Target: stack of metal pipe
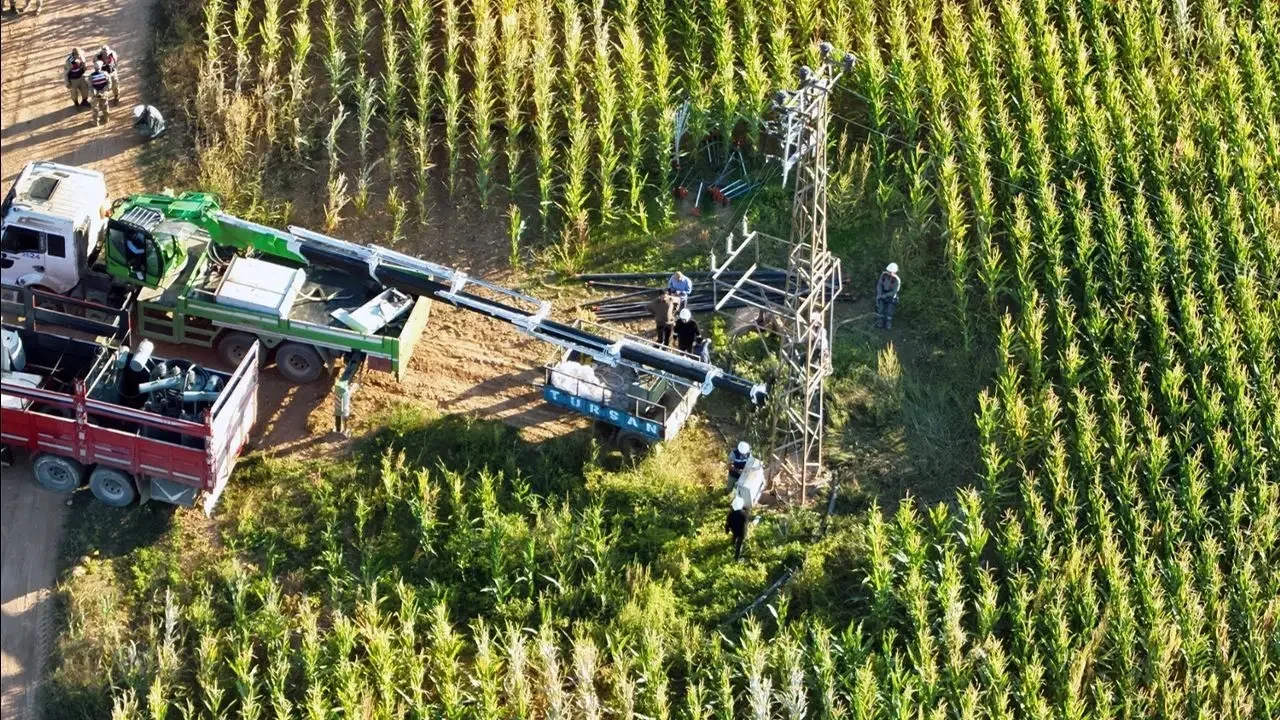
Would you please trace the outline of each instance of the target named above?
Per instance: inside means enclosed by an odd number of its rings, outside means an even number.
[[[652,315],[647,306],[665,287],[670,273],[605,273],[579,275],[574,277],[592,289],[617,293],[609,297],[585,303],[578,307],[592,310],[600,322],[622,322],[647,318]],[[686,307],[694,313],[715,312],[718,298],[714,290],[710,272],[691,272],[685,274],[694,282],[694,292],[690,294]],[[784,299],[788,276],[784,269],[756,269],[749,277],[760,285],[752,287],[756,295],[768,295],[770,301],[781,303]],[[722,311],[747,307],[747,302],[731,297],[718,309]],[[718,282],[732,284],[741,278],[742,272],[723,272]],[[801,288],[801,293],[808,293],[808,288]]]

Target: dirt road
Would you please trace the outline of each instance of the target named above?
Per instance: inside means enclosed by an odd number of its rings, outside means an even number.
[[[2,497],[0,512],[4,539],[0,546],[3,570],[0,584],[3,618],[0,624],[0,662],[3,666],[3,698],[0,712],[6,720],[36,718],[37,687],[51,639],[52,607],[58,544],[65,513],[65,496],[39,489],[25,466],[4,469]]]
[[[112,0],[93,2],[45,0],[42,15],[4,13],[0,33],[0,172],[5,188],[28,161],[45,159],[92,167],[108,174],[112,194],[142,190],[137,160],[141,143],[132,131],[130,109],[139,102],[139,83],[136,74],[147,46],[149,1],[143,0]],[[36,688],[48,648],[52,597],[60,536],[66,510],[63,497],[39,489],[24,469],[6,468],[0,485],[3,622],[0,631],[3,700],[0,716],[3,720],[38,719]],[[93,55],[105,40],[120,56],[121,102],[112,108],[108,125],[94,128],[89,110],[74,110],[61,76],[64,58],[74,45]]]

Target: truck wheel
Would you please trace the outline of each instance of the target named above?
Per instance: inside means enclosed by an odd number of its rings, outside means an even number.
[[[309,346],[296,343],[285,343],[276,350],[276,364],[278,373],[288,381],[298,384],[303,384],[311,382],[319,378],[324,368],[323,360],[315,349]]]
[[[137,496],[136,488],[131,477],[124,472],[109,468],[99,467],[94,469],[90,476],[89,483],[93,495],[104,504],[113,507],[125,507],[133,503]]]
[[[607,422],[596,420],[593,424],[593,428],[597,436],[604,442],[612,442],[619,431],[618,427]]]
[[[230,332],[223,335],[218,341],[216,350],[219,358],[226,366],[233,369],[239,366],[249,351],[256,339],[253,335],[242,332]]]
[[[651,444],[651,440],[647,437],[638,433],[625,431],[617,433],[616,444],[624,456],[633,459],[638,459],[644,455],[649,451]]]
[[[83,466],[75,460],[46,453],[38,455],[33,462],[33,472],[38,483],[43,487],[54,492],[65,493],[71,492],[79,488],[83,481],[85,472]]]

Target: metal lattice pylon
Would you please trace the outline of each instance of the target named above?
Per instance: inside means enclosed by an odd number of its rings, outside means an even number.
[[[827,249],[827,123],[829,94],[840,74],[852,64],[852,56],[844,56],[843,68],[831,62],[831,47],[823,43],[822,55],[827,62],[816,71],[803,67],[799,89],[779,92],[775,100],[783,151],[781,156],[783,183],[794,174],[795,184],[790,237],[785,241],[748,230],[744,218],[743,237],[739,244],[731,234],[726,243],[727,258],[718,266],[713,255],[712,266],[717,310],[732,298],[767,313],[779,337],[779,376],[772,395],[770,426],[770,469],[775,487],[807,503],[809,491],[827,484],[823,455],[825,379],[831,374],[830,334],[835,300],[842,288],[841,263]],[[752,280],[752,275],[769,270],[760,265],[760,244],[771,241],[786,247],[786,285],[783,293]]]

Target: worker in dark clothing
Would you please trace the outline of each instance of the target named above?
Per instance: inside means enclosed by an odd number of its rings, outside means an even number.
[[[752,458],[752,452],[749,443],[742,441],[729,453],[729,462],[728,483],[729,491],[734,488],[739,478],[749,462]]]
[[[898,300],[901,285],[901,281],[898,275],[898,264],[890,263],[879,277],[876,288],[876,312],[877,318],[876,327],[882,329],[891,329],[893,316]]]
[[[731,510],[726,519],[725,530],[733,535],[735,560],[741,559],[747,531],[747,514],[744,509],[745,503],[741,496],[735,496],[731,505]]]
[[[653,313],[657,332],[657,341],[660,345],[667,346],[671,345],[677,308],[679,304],[678,299],[668,291],[664,291],[661,295],[648,305],[648,309]]]
[[[86,75],[89,71],[89,67],[83,54],[79,47],[73,47],[64,64],[64,71],[66,84],[71,96],[74,108],[90,107],[89,95],[90,90]]]
[[[696,321],[692,319],[691,311],[687,309],[680,310],[677,322],[675,323],[674,330],[678,349],[687,353],[693,353],[695,345],[700,336],[700,330]]]

